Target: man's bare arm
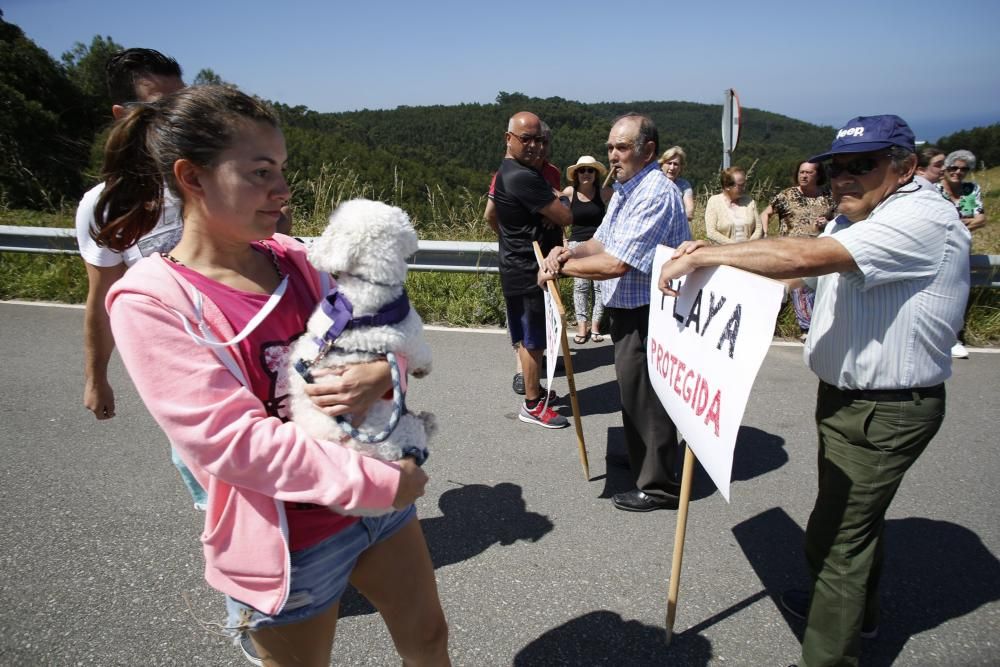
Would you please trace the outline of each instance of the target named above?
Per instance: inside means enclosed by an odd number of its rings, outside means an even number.
[[[495,234],[499,235],[498,216],[497,218],[496,207],[493,199],[488,198],[487,201],[484,213],[484,219]]]
[[[105,298],[112,284],[124,275],[126,268],[124,264],[111,267],[100,267],[85,263],[88,277],[88,294],[85,308],[84,331],[84,373],[85,377],[84,404],[99,420],[115,417],[115,403],[113,390],[107,379],[107,369],[111,354],[114,348],[114,341],[107,312],[105,308]]]
[[[687,242],[678,248],[672,260],[663,266],[658,283],[659,289],[670,296],[676,292],[670,286],[670,282],[699,268],[724,265],[731,266],[776,279],[796,278],[854,271],[858,268],[853,258],[843,245],[831,237],[811,238],[779,237],[722,246],[707,245],[702,242]]]
[[[558,198],[554,198],[553,200],[539,211],[546,220],[551,223],[561,227],[565,227],[572,224],[572,214],[569,207]]]
[[[593,238],[571,249],[559,247],[553,249],[543,263],[538,276],[540,284],[555,277],[557,272],[565,276],[599,280],[619,277],[633,269],[630,265],[607,253],[602,243]]]

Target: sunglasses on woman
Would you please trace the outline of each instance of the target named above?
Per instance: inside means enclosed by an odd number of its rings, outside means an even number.
[[[591,167],[581,167],[576,170],[576,173],[584,174],[591,173],[591,174],[596,173],[596,169]]]
[[[946,167],[946,171],[950,173],[954,173],[958,172],[967,173],[969,170],[968,166],[964,167],[956,166]]]

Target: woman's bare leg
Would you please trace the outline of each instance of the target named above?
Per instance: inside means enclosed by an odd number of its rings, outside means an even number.
[[[319,615],[298,623],[282,626],[262,628],[249,634],[265,667],[329,667],[339,608],[339,601],[326,611]]]
[[[384,619],[405,666],[450,666],[447,648],[448,628],[438,596],[433,566],[419,522],[415,517],[390,538],[369,548],[360,557],[351,576],[351,582],[378,610]]]

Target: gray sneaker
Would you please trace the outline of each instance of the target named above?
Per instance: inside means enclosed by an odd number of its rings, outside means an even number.
[[[246,660],[258,667],[263,667],[263,662],[257,654],[256,648],[251,639],[249,633],[244,632],[240,635],[240,639],[239,643],[241,651]]]
[[[568,427],[569,423],[567,419],[546,405],[545,401],[539,400],[534,408],[528,408],[526,403],[523,402],[519,413],[519,418],[522,422],[539,425],[545,428],[556,429]]]

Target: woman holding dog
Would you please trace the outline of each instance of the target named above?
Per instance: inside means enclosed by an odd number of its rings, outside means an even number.
[[[573,221],[568,241],[570,249],[592,238],[603,219],[607,203],[613,194],[611,187],[602,188],[599,184],[607,172],[606,167],[592,156],[584,155],[573,165],[567,168],[567,179],[573,184],[563,189],[563,195],[569,199]],[[603,312],[603,304],[600,289],[600,281],[579,278],[575,278],[573,296],[578,329],[574,342],[580,346],[590,338],[596,343],[603,342],[604,336],[600,331],[600,323]],[[592,330],[588,325],[588,303],[592,289]]]
[[[274,231],[290,193],[283,172],[287,152],[274,112],[253,98],[224,86],[188,88],[153,104],[134,107],[112,130],[105,152],[104,176],[107,184],[99,202],[97,241],[115,250],[128,246],[152,226],[162,203],[161,182],[183,199],[183,238],[170,254],[145,257],[112,288],[107,300],[113,331],[125,365],[146,405],[209,496],[203,539],[207,582],[227,596],[228,631],[250,641],[265,665],[329,665],[340,598],[349,580],[382,614],[405,665],[447,665],[447,627],[437,594],[433,568],[412,501],[423,494],[428,476],[410,459],[388,464],[333,443],[314,440],[287,419],[285,361],[288,345],[301,334],[320,295],[321,276],[308,264],[301,244]],[[349,366],[306,390],[328,415],[360,414],[392,386],[386,361]],[[362,519],[333,513],[331,505],[383,514]]]

